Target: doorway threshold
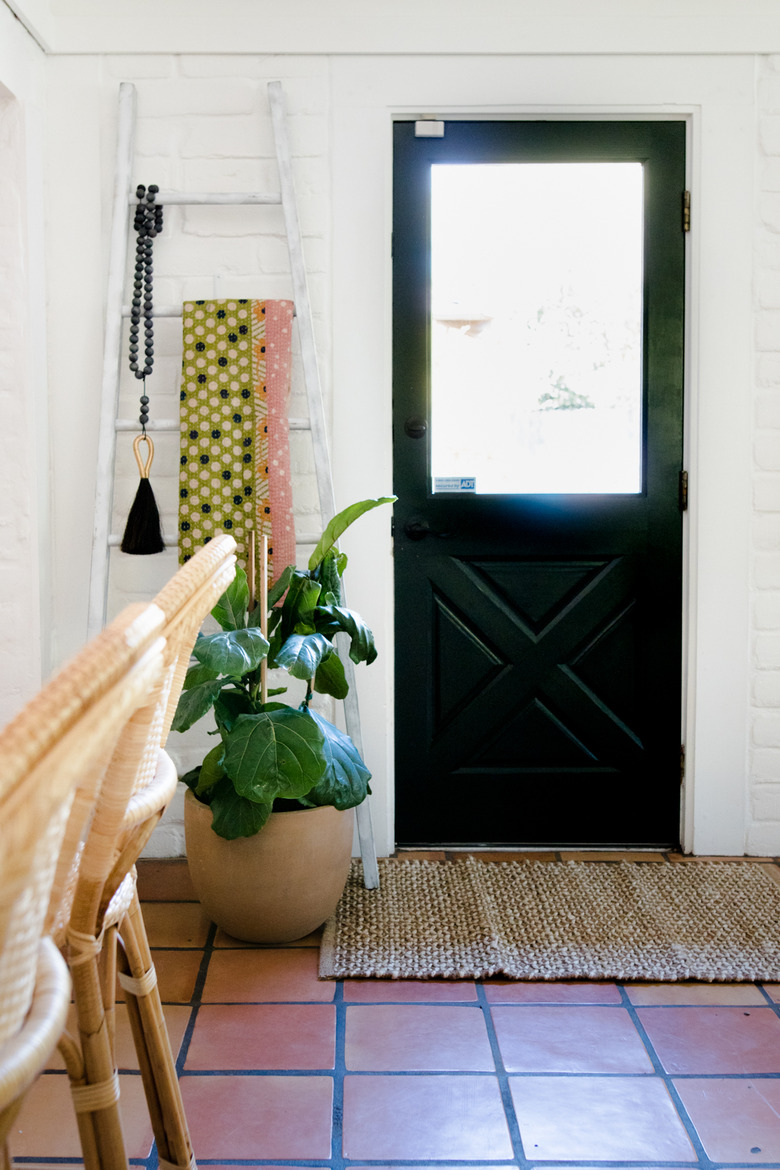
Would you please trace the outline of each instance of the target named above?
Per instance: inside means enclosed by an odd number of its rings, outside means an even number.
[[[398,846],[391,857],[403,861],[457,861],[472,857],[485,861],[509,862],[514,861],[544,862],[563,861],[604,861],[617,862],[624,861],[664,863],[681,861],[685,859],[679,849],[624,848],[594,847],[560,847],[463,845],[432,844],[415,846]]]

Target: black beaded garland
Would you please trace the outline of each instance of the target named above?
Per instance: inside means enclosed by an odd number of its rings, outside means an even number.
[[[146,393],[146,378],[152,371],[154,360],[153,315],[153,240],[161,232],[163,224],[163,207],[154,201],[159,190],[156,185],[139,185],[136,190],[137,204],[134,220],[136,235],[136,257],[130,320],[129,347],[129,365],[136,378],[143,381],[139,419],[142,430],[135,440],[133,447],[140,474],[140,483],[129,514],[121,546],[123,553],[146,555],[161,552],[164,547],[161,531],[159,513],[149,479],[154,450],[151,438],[146,432],[149,415],[149,398]],[[144,335],[143,364],[139,364],[139,336],[142,316]],[[147,446],[146,463],[141,459],[140,446],[144,441]]]
[[[136,256],[130,319],[129,365],[136,378],[145,381],[146,376],[151,374],[154,362],[153,292],[153,241],[163,228],[163,206],[155,201],[160,188],[153,183],[147,188],[140,184],[136,190],[137,203],[133,224],[136,235]],[[145,393],[141,396],[139,420],[144,431],[149,418],[149,400]],[[144,354],[143,365],[138,365],[140,324],[143,316]]]

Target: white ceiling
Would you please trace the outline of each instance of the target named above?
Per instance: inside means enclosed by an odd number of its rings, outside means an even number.
[[[780,0],[328,0],[223,0],[216,6],[212,0],[0,0],[9,6],[49,52],[66,54],[175,52],[200,53],[306,54],[571,53],[768,53],[780,51]]]

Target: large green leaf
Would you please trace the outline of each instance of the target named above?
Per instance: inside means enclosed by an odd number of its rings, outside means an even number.
[[[237,793],[229,780],[225,778],[213,790],[210,802],[213,817],[212,828],[220,836],[229,840],[252,836],[262,829],[272,811],[272,803],[251,801]]]
[[[224,744],[220,741],[205,757],[201,765],[197,783],[194,790],[196,796],[201,797],[218,783],[225,775],[224,767],[222,766],[221,759],[224,752]]]
[[[325,766],[322,750],[324,737],[321,729],[309,713],[279,705],[278,708],[255,715],[240,715],[226,741],[225,768],[239,794],[256,801],[273,801],[276,797],[297,798],[304,795],[319,781]]]
[[[218,677],[220,672],[215,673],[213,669],[200,663],[195,663],[188,668],[183,685],[183,690],[188,690],[204,682]]]
[[[181,693],[172,724],[172,729],[181,732],[185,731],[196,722],[211,709],[223,686],[227,683],[228,679],[211,679]]]
[[[240,677],[256,669],[268,650],[268,642],[259,628],[241,628],[234,630],[227,630],[210,635],[199,635],[193,649],[193,654],[198,661],[221,674]]]
[[[350,657],[356,664],[361,662],[372,663],[377,656],[373,635],[371,630],[357,613],[339,606],[318,606],[317,611],[317,627],[331,639],[336,632],[346,632],[350,637]]]
[[[334,648],[326,637],[318,632],[304,635],[292,634],[285,641],[277,653],[275,661],[276,665],[284,668],[295,678],[307,680],[314,676],[324,658],[334,653]]]
[[[249,592],[246,575],[242,568],[237,567],[235,577],[212,610],[212,614],[223,630],[236,630],[245,627],[247,623],[247,609],[249,601]]]
[[[307,803],[319,805],[332,805],[339,809],[353,808],[362,802],[370,790],[369,785],[371,775],[351,739],[318,713],[311,711],[311,715],[322,731],[324,739],[324,752],[327,764],[323,777],[306,796]]]
[[[193,791],[196,789],[200,775],[201,765],[199,765],[179,777],[179,781],[184,784]]]
[[[283,642],[281,621],[282,619],[281,608],[277,608],[269,612],[268,618],[267,635],[269,639],[269,648],[267,660],[269,669],[275,668],[276,662],[275,656]]]
[[[291,579],[281,611],[282,633],[284,637],[294,632],[301,633],[314,632],[314,611],[321,593],[321,585],[305,572],[296,570]]]
[[[347,563],[347,556],[332,547],[325,555],[316,571],[316,575],[322,586],[322,593],[319,604],[326,605],[341,605],[341,578]]]
[[[271,608],[277,604],[284,595],[290,584],[290,582],[295,571],[295,565],[288,565],[283,571],[280,576],[268,592],[268,607]]]
[[[225,687],[215,701],[214,710],[218,726],[228,732],[231,731],[236,720],[241,714],[251,714],[256,712],[256,708],[247,692],[230,687]]]
[[[343,663],[336,651],[321,662],[314,677],[313,689],[318,693],[330,695],[342,701],[349,692],[349,686],[346,679]]]
[[[394,502],[398,497],[392,496],[364,500],[351,505],[339,513],[329,522],[309,560],[308,566],[310,571],[314,571],[329,550],[352,523],[365,513],[381,505]]]

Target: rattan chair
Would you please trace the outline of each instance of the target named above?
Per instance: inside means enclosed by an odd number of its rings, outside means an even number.
[[[45,936],[52,905],[62,899],[58,885],[72,868],[73,856],[92,817],[101,784],[125,724],[159,684],[163,668],[162,613],[152,605],[128,609],[70,663],[0,732],[0,1028],[0,1139],[4,1165],[9,1166],[8,1135],[28,1089],[49,1058],[61,1034],[70,996],[70,979],[59,952]]]
[[[116,1131],[118,1084],[113,1041],[117,969],[124,993],[161,1167],[185,1170],[196,1166],[137,891],[135,862],[176,790],[177,770],[163,749],[199,628],[235,574],[234,539],[221,535],[210,542],[176,573],[154,602],[164,615],[164,668],[162,678],[148,704],[136,712],[119,741],[122,751],[108,769],[89,836],[81,854],[70,900],[55,925],[55,938],[66,946],[73,982],[79,1035],[61,1046],[77,1104],[86,1170],[125,1170],[128,1157]]]
[[[26,1093],[42,1070],[56,1046],[64,1027],[71,991],[71,983],[67,966],[51,940],[45,938],[40,941],[37,959],[32,1003],[20,1030],[0,1047],[0,1134],[2,1141],[0,1152],[0,1166],[5,1170],[10,1170],[12,1163],[8,1145],[9,1133],[22,1105]]]
[[[119,979],[125,993],[128,1013],[156,1139],[160,1166],[182,1169],[191,1163],[192,1153],[173,1059],[165,1043],[165,1032],[161,1029],[162,1011],[153,963],[137,893],[134,888],[127,912],[120,928]],[[166,743],[191,656],[192,648],[204,620],[235,575],[235,539],[221,534],[199,550],[173,577],[154,600],[165,616],[167,692],[160,736],[162,745]],[[176,771],[163,750],[161,754],[175,779]]]

